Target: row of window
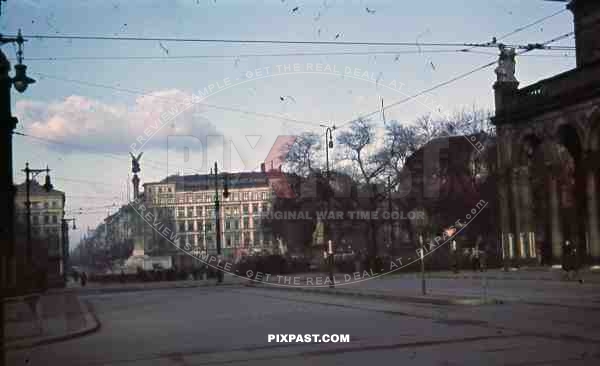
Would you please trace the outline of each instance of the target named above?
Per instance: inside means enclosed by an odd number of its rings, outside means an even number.
[[[225,248],[230,247],[237,247],[241,244],[245,247],[254,246],[258,246],[261,242],[265,244],[271,243],[271,235],[267,232],[262,233],[257,231],[258,232],[254,232],[254,238],[253,242],[247,234],[242,243],[240,233],[226,234],[224,236],[224,240],[223,245]],[[182,238],[182,243],[197,246],[202,245],[203,237],[197,234],[187,235]],[[204,238],[207,246],[211,246],[216,243],[214,235],[207,234]]]
[[[207,216],[214,217],[215,212],[213,207],[209,206],[189,206],[187,207],[178,207],[176,217],[203,217]],[[223,208],[224,216],[240,216],[240,207],[236,206],[232,207],[231,206],[227,206]],[[257,204],[252,204],[252,213],[257,214],[261,212],[261,208],[266,211],[270,210],[270,205],[263,205],[262,207]],[[241,211],[244,216],[250,214],[250,204],[242,205]]]
[[[36,225],[41,223],[46,224],[57,224],[58,222],[58,216],[55,215],[51,216],[47,215],[41,216],[32,215],[32,224]]]
[[[47,228],[39,227],[32,227],[32,234],[35,236],[42,236],[46,234],[58,234],[59,232],[58,228],[54,227]]]
[[[222,192],[219,192],[219,199],[226,201],[260,201],[258,200],[266,201],[270,199],[270,191],[263,191],[259,192],[253,191],[247,191],[245,192],[233,192],[226,198],[223,197]],[[214,202],[215,196],[215,192],[208,192],[206,193],[189,194],[185,194],[184,193],[185,197],[180,196],[178,199],[178,203],[190,203],[194,202],[194,196],[196,202]]]
[[[198,221],[181,221],[178,225],[178,232],[197,232],[201,231],[208,232],[213,232],[213,223],[207,222],[204,225],[204,230],[202,230],[202,222]],[[234,230],[247,229],[252,228],[249,218],[245,218],[241,221],[238,219],[228,219],[224,220],[224,226],[225,230]],[[259,227],[260,223],[254,222],[254,227]],[[240,225],[243,223],[243,226]]]
[[[34,209],[40,209],[45,208],[43,209],[55,208],[59,208],[61,207],[59,203],[59,201],[46,201],[42,202],[31,202],[31,208]],[[23,201],[21,206],[25,207],[25,202]]]

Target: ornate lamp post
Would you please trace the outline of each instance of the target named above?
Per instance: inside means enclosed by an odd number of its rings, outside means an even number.
[[[420,261],[421,273],[421,284],[422,294],[426,296],[426,287],[425,272],[424,259],[425,255],[424,240],[424,232],[427,226],[428,221],[425,209],[421,206],[418,210],[418,212],[423,214],[418,215],[415,222],[415,226],[417,230],[419,250]]]
[[[325,128],[326,152],[326,167],[327,189],[328,194],[327,201],[328,214],[331,206],[330,183],[329,155],[329,149],[333,149],[333,138],[332,133],[335,129],[335,124],[331,127],[324,125],[320,125]],[[327,242],[327,255],[328,267],[329,271],[330,289],[335,287],[333,274],[334,258],[334,254],[333,243],[330,238]],[[331,238],[331,226],[328,222],[327,229],[328,237]]]
[[[221,227],[220,212],[219,189],[219,183],[218,166],[216,161],[214,164],[214,173],[211,168],[211,175],[214,175],[215,189],[215,213],[216,235],[216,243],[217,255],[220,259],[222,250],[221,245]],[[228,183],[227,175],[223,174],[223,197],[226,198],[229,196]],[[223,279],[223,273],[220,271],[217,272],[218,283],[222,283]]]
[[[2,243],[2,256],[6,258],[1,278],[7,279],[6,283],[2,284],[3,289],[8,287],[8,283],[15,283],[16,275],[14,226],[15,209],[14,202],[15,191],[13,179],[12,152],[12,136],[18,122],[17,118],[11,116],[11,106],[10,89],[14,85],[16,90],[21,93],[27,89],[28,85],[36,82],[26,75],[26,66],[22,64],[24,40],[19,30],[17,38],[8,38],[0,36],[0,46],[10,42],[18,45],[17,57],[18,63],[15,67],[15,77],[9,77],[10,63],[4,54],[0,49],[0,151],[0,180],[0,193],[0,208],[0,222],[5,223],[0,230],[0,243]]]
[[[77,229],[76,225],[75,218],[62,218],[62,232],[63,254],[62,252],[63,258],[63,275],[65,284],[67,283],[69,264],[69,259],[68,261],[69,253],[69,237],[68,232],[69,228],[68,223],[72,221],[72,229],[75,230]]]

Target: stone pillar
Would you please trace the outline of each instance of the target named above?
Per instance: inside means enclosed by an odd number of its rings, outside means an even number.
[[[500,213],[499,211],[500,230],[503,260],[505,263],[505,268],[508,264],[510,251],[509,246],[508,234],[511,232],[510,223],[509,198],[509,194],[507,174],[506,172],[500,172],[498,184],[498,198]]]
[[[532,207],[533,201],[531,194],[530,172],[528,167],[523,167],[521,174],[521,178],[520,182],[521,186],[521,204],[522,228],[524,239],[523,246],[525,249],[523,252],[523,257],[535,258],[535,248],[532,249],[532,244],[531,235],[534,231],[532,212]]]
[[[598,187],[597,183],[598,159],[600,154],[593,155],[590,151],[586,155],[585,165],[586,173],[586,198],[588,215],[587,222],[587,229],[589,244],[589,251],[587,254],[591,256],[594,263],[599,262],[600,260],[600,239],[598,213]]]
[[[550,215],[551,242],[552,244],[552,260],[554,264],[561,264],[562,254],[563,236],[562,223],[560,209],[560,198],[558,188],[558,175],[554,167],[550,167],[548,174],[548,187],[549,193]]]
[[[520,235],[522,227],[522,208],[520,196],[521,191],[520,182],[520,178],[521,174],[518,168],[516,168],[511,171],[511,202],[512,202],[511,209],[512,218],[513,218],[514,238],[512,242],[515,248],[511,248],[515,255],[516,256],[523,257],[523,249],[524,249],[521,235]]]

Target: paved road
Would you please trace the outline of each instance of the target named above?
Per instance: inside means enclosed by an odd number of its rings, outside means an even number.
[[[8,354],[8,365],[214,365],[219,364],[248,365],[327,365],[332,363],[353,365],[378,364],[449,365],[600,365],[600,311],[593,309],[518,304],[492,305],[476,307],[392,303],[367,299],[357,299],[252,288],[218,288],[213,287],[81,295],[92,304],[103,326],[97,333],[77,339]],[[276,344],[267,342],[267,335],[279,333],[308,334],[323,333],[350,334],[351,344]]]

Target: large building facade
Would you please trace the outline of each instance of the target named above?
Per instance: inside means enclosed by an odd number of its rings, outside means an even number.
[[[37,268],[46,271],[49,286],[64,286],[64,276],[66,255],[68,251],[63,236],[63,224],[65,204],[65,192],[53,189],[48,191],[33,179],[30,184],[31,220],[31,230],[33,262]],[[26,255],[27,237],[27,192],[26,183],[18,184],[15,201],[18,249],[22,256]]]
[[[179,176],[170,176],[160,182],[144,183],[143,201],[148,210],[174,233],[179,244],[191,246],[196,253],[206,252],[210,254],[217,254],[217,239],[215,201],[215,177],[211,175],[195,175]],[[219,175],[219,193],[222,255],[226,258],[235,260],[247,255],[274,252],[272,233],[261,224],[262,213],[270,211],[272,190],[265,170],[258,172],[250,172],[232,173],[227,175],[229,194],[227,198],[223,197],[223,175]],[[189,266],[194,259],[185,254],[174,245],[173,241],[165,237],[149,223],[143,223],[143,254],[138,247],[134,251],[136,255],[161,256],[169,255],[173,257],[173,264],[179,268]]]
[[[503,50],[497,71],[498,79],[494,86],[496,101],[496,115],[493,121],[497,127],[499,180],[500,227],[505,259],[515,262],[525,262],[535,259],[537,250],[546,264],[557,264],[561,261],[563,244],[568,240],[576,246],[581,260],[593,263],[600,261],[599,187],[598,182],[600,155],[600,36],[600,3],[596,0],[572,0],[567,7],[574,15],[577,65],[574,69],[520,89],[514,74],[514,52]]]

